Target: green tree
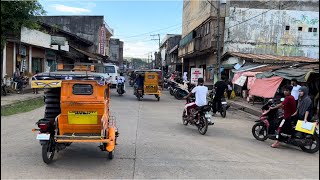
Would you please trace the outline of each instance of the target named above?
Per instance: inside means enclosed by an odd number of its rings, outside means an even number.
[[[40,26],[37,24],[38,16],[46,14],[42,6],[39,2],[35,0],[31,1],[24,1],[20,0],[18,1],[1,1],[1,50],[4,47],[7,37],[12,37],[10,36],[17,37],[20,33],[21,27],[26,27],[34,29],[36,29]]]

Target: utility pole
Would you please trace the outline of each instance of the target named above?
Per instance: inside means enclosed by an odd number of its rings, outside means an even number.
[[[217,55],[218,71],[218,80],[221,80],[221,69],[220,54],[220,1],[218,1],[217,14],[217,24],[218,22],[217,29]]]
[[[155,34],[150,36],[154,36],[152,37],[157,36],[159,37],[156,39],[150,39],[153,40],[158,40],[159,44],[159,49],[160,57],[159,55],[160,59],[161,70],[162,78],[162,82],[161,80],[162,84],[162,87],[165,87],[163,85],[164,81],[163,83],[164,77],[163,79],[164,75],[163,68],[161,55],[160,48],[161,47],[160,40],[160,34]]]

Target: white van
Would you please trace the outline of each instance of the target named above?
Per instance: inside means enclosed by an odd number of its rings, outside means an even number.
[[[119,67],[113,64],[104,63],[103,66],[103,73],[104,73],[110,77],[109,81],[113,87],[116,87],[117,83],[117,82],[116,78],[120,76]]]

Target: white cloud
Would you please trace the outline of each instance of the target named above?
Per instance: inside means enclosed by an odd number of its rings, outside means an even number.
[[[124,57],[131,57],[144,58],[148,58],[148,53],[152,52],[152,55],[154,59],[154,52],[157,51],[158,48],[156,44],[152,43],[138,42],[131,43],[133,42],[128,42],[124,41]]]
[[[56,4],[52,6],[56,11],[67,13],[78,14],[90,13],[92,11],[88,9],[75,7],[67,6],[60,4]]]

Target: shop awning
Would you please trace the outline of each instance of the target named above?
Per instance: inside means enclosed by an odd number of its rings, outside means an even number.
[[[258,74],[256,76],[258,79],[274,77],[274,76],[278,76],[289,80],[293,79],[297,79],[300,82],[307,82],[308,78],[309,78],[310,74],[315,73],[319,73],[319,70],[304,69],[300,68],[291,68],[287,69],[281,69],[274,71],[270,72],[266,72]]]
[[[284,78],[280,77],[275,76],[275,77],[259,79],[256,79],[249,92],[250,95],[255,96],[266,98],[273,98],[283,79]]]

